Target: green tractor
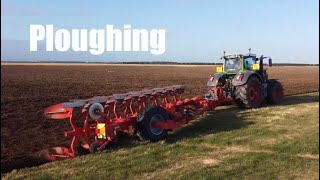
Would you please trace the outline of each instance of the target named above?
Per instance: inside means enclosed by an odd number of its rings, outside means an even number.
[[[225,52],[223,57],[220,59],[224,59],[223,67],[217,67],[216,74],[210,75],[210,78],[206,85],[210,87],[208,94],[206,94],[206,98],[213,99],[222,97],[227,98],[232,98],[235,103],[241,108],[259,108],[264,100],[272,104],[280,103],[283,99],[284,95],[283,88],[280,82],[275,79],[269,79],[266,71],[264,68],[264,64],[263,60],[267,58],[269,67],[273,66],[272,65],[272,59],[269,57],[264,57],[262,54],[260,58],[255,57],[257,56],[251,53],[249,48],[249,54],[226,55]]]

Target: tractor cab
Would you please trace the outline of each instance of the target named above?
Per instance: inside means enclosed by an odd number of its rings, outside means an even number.
[[[224,73],[235,74],[242,70],[243,63],[242,62],[242,57],[238,55],[228,55],[223,57],[225,61],[224,62],[223,68],[224,72]]]
[[[267,79],[268,77],[266,70],[264,68],[264,61],[262,61],[266,58],[270,58],[268,64],[270,68],[272,65],[272,59],[269,57],[264,57],[262,54],[260,58],[257,58],[256,54],[252,54],[250,51],[252,49],[249,49],[249,53],[250,54],[247,54],[225,55],[224,51],[224,56],[220,59],[224,59],[223,67],[217,67],[216,70],[217,73],[226,75],[228,79],[229,78],[234,78],[237,74],[250,73],[254,73],[259,74],[259,76],[263,79]]]
[[[223,68],[223,72],[229,74],[236,74],[243,71],[249,71],[258,70],[257,67],[256,62],[257,64],[257,59],[255,54],[249,54],[245,55],[240,54],[236,55],[227,55],[223,56],[224,62]]]

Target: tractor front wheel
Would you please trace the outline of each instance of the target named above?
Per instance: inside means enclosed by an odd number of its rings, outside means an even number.
[[[234,92],[235,100],[236,104],[241,108],[245,108],[249,109],[252,108],[256,108],[260,107],[261,104],[263,99],[262,96],[262,88],[261,83],[258,77],[254,76],[253,76],[249,78],[246,84],[240,86],[236,86],[235,89],[235,94]]]
[[[268,87],[267,92],[268,94],[266,99],[268,103],[273,104],[277,104],[281,102],[282,102],[282,101],[284,97],[284,93],[283,88],[280,82],[276,81],[270,81],[272,82],[268,83]]]

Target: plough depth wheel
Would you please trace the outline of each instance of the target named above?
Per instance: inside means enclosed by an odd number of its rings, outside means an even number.
[[[154,123],[159,122],[164,122],[169,119],[169,115],[165,109],[159,106],[148,106],[141,114],[138,119],[139,119],[137,126],[138,135],[143,137],[141,138],[143,139],[153,141],[157,141],[163,139],[167,136],[167,130],[154,126]]]

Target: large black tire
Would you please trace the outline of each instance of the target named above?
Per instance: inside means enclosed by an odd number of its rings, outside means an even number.
[[[100,150],[97,148],[100,148],[103,144],[103,142],[95,141],[91,143],[90,146],[90,153],[94,153],[102,151],[107,148],[107,147],[109,144],[104,147],[105,148]]]
[[[283,88],[280,82],[279,82],[275,80],[273,81],[268,82],[267,94],[267,98],[266,99],[268,103],[273,104],[277,104],[282,102],[284,97],[284,93]]]
[[[89,150],[84,148],[83,145],[84,142],[83,139],[81,139],[75,142],[75,146],[74,148],[75,152],[74,153],[78,156],[89,154],[90,152]]]
[[[136,130],[139,137],[144,140],[149,140],[153,142],[158,141],[165,138],[168,135],[167,130],[163,129],[160,127],[152,127],[151,124],[153,122],[163,122],[169,119],[169,115],[164,108],[163,108],[159,106],[148,106],[138,117],[138,121],[136,125]]]
[[[98,147],[99,147],[102,145],[97,142],[95,140],[90,146],[90,153],[96,153],[98,151]]]
[[[82,147],[76,147],[75,149],[75,153],[80,156],[83,155],[89,154],[91,152],[89,150]]]
[[[262,88],[261,83],[259,78],[255,76],[251,76],[248,80],[246,84],[240,86],[236,86],[235,89],[234,94],[235,102],[239,107],[244,109],[244,108],[248,109],[261,107],[260,106],[261,104],[263,99],[262,96]]]

